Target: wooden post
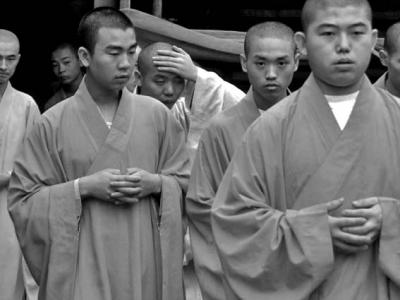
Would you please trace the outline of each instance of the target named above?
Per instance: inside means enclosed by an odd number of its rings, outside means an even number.
[[[131,1],[129,0],[120,0],[120,9],[132,8],[131,7]]]
[[[118,2],[120,1],[116,0],[94,0],[94,7],[97,8],[95,7],[105,6],[109,6],[113,7],[118,8],[119,4]]]
[[[153,15],[160,18],[162,17],[162,0],[153,0]]]

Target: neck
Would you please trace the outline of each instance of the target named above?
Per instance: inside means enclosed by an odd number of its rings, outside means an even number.
[[[100,85],[89,76],[86,76],[85,79],[86,86],[89,93],[95,102],[100,106],[109,106],[118,105],[119,100],[121,95],[121,91],[119,90],[113,90],[107,89]]]
[[[70,83],[62,86],[62,88],[67,97],[69,97],[75,94],[75,93],[79,87],[80,84],[83,77],[84,76],[80,75]]]
[[[395,86],[392,81],[388,79],[385,84],[388,91],[388,92],[397,97],[400,97],[400,89]]]
[[[3,96],[8,85],[8,80],[7,82],[1,83],[0,84],[0,100],[1,100]]]
[[[270,107],[274,105],[280,100],[287,96],[287,91],[285,90],[281,95],[275,96],[266,97],[261,95],[254,91],[254,88],[253,90],[253,97],[255,102],[258,109],[265,110],[269,109]]]
[[[360,90],[364,79],[364,77],[360,78],[357,82],[350,84],[346,86],[335,86],[328,84],[325,82],[314,76],[316,82],[319,87],[324,95],[330,95],[335,96],[346,95],[354,93]]]

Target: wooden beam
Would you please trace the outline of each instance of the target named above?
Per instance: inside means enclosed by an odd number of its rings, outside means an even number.
[[[160,18],[162,17],[162,0],[153,0],[153,15]]]

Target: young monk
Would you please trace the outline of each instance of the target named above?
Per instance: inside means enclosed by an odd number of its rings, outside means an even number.
[[[46,110],[52,106],[65,99],[71,96],[75,93],[78,88],[80,84],[84,74],[82,70],[77,51],[76,47],[72,43],[68,42],[63,42],[55,47],[51,55],[52,69],[54,74],[57,78],[59,82],[59,87],[49,100],[45,103],[44,108]]]
[[[213,204],[211,216],[213,234],[225,277],[228,299],[274,299],[287,300],[322,299],[383,300],[400,298],[400,258],[397,254],[400,241],[399,221],[400,217],[400,186],[398,182],[400,174],[400,106],[384,91],[374,88],[365,74],[377,36],[377,31],[372,28],[372,17],[370,5],[366,0],[306,0],[302,12],[303,32],[295,35],[307,55],[312,72],[301,88],[268,110],[250,126],[239,145],[220,185]]]
[[[40,118],[40,113],[37,105],[32,97],[13,88],[10,81],[16,70],[21,56],[19,38],[12,32],[4,29],[0,29],[0,271],[0,294],[2,299],[23,300],[21,299],[33,300],[37,299],[38,288],[23,260],[13,224],[7,209],[7,193],[9,181],[13,167],[15,157],[20,149],[23,142],[36,121]]]
[[[400,22],[398,22],[393,24],[387,29],[384,41],[384,45],[383,49],[379,53],[380,58],[382,64],[387,67],[387,71],[380,77],[374,85],[377,87],[383,88],[393,95],[400,104]]]
[[[158,101],[152,98],[132,94],[125,87],[133,69],[136,40],[134,28],[130,20],[121,11],[108,7],[98,7],[83,16],[78,29],[80,45],[78,52],[81,60],[86,69],[86,74],[76,94],[56,105],[45,113],[25,142],[22,153],[17,160],[10,184],[9,208],[22,249],[35,278],[40,284],[39,299],[92,300],[104,300],[183,299],[182,260],[182,234],[181,211],[182,193],[186,188],[189,174],[184,132],[168,109]]]
[[[233,85],[221,79],[216,73],[206,71],[199,67],[195,66],[189,54],[180,48],[164,42],[156,42],[143,48],[139,55],[138,62],[138,69],[141,76],[140,94],[153,97],[164,103],[170,109],[184,129],[187,135],[187,145],[191,159],[193,158],[196,150],[201,133],[211,118],[221,111],[234,105],[245,96],[243,92]]]
[[[222,271],[212,237],[210,217],[211,208],[218,186],[238,144],[247,128],[265,110],[286,96],[288,89],[298,65],[298,55],[295,44],[293,31],[286,25],[276,22],[265,22],[251,27],[246,34],[244,44],[244,53],[241,57],[242,70],[247,73],[251,87],[245,98],[233,107],[222,112],[215,117],[204,131],[202,135],[192,169],[191,176],[186,202],[186,208],[189,220],[192,244],[196,274],[200,283],[203,299],[227,299],[224,294],[222,282]]]

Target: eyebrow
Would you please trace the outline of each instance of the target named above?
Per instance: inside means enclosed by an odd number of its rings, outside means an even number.
[[[327,23],[322,23],[317,27],[318,29],[329,28],[334,28],[341,27],[335,24]],[[350,24],[348,27],[352,28],[355,27],[368,27],[368,25],[366,23],[362,22],[357,22],[359,23]]]

